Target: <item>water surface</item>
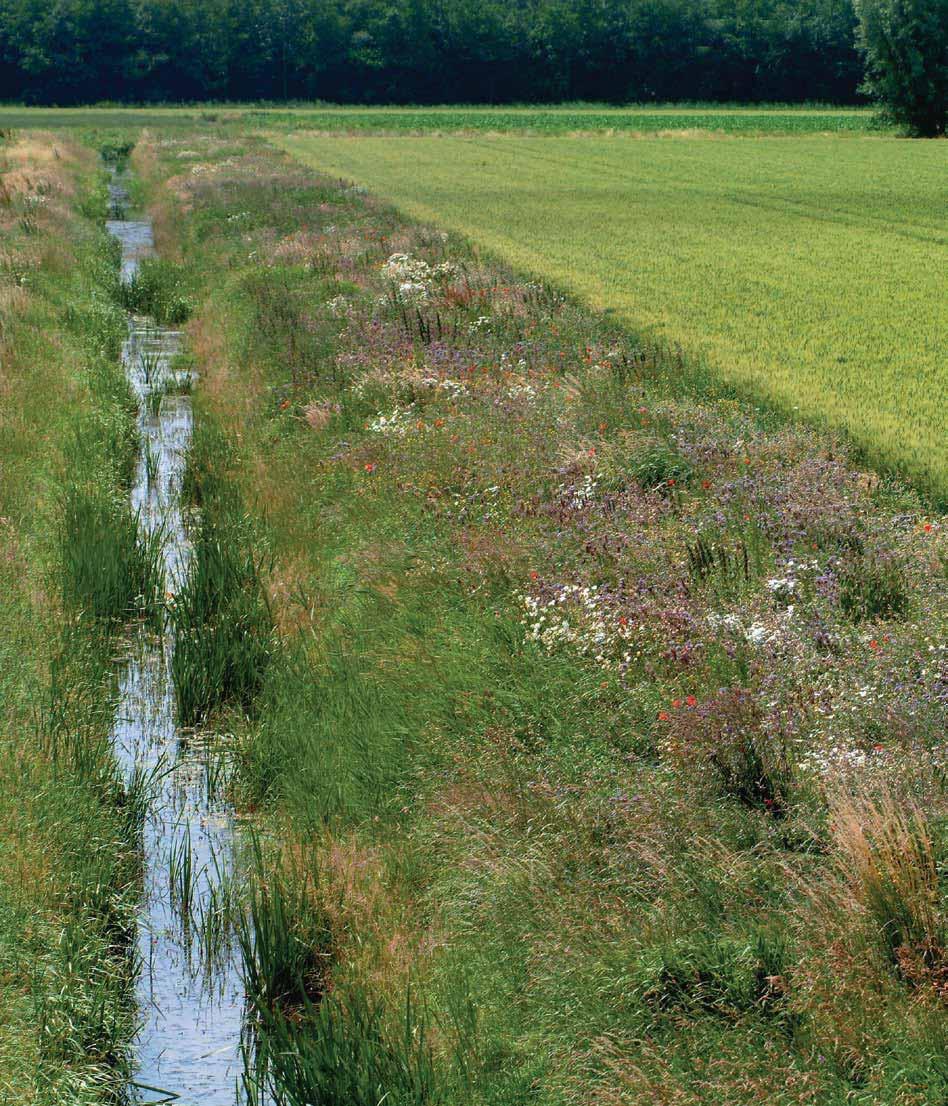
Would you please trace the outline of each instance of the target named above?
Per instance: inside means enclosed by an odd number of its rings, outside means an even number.
[[[131,632],[119,682],[120,698],[112,735],[115,752],[126,775],[142,772],[154,775],[153,797],[144,835],[144,886],[138,937],[142,968],[136,990],[142,1024],[135,1045],[136,1066],[134,1095],[139,1103],[175,1102],[181,1106],[234,1106],[239,1097],[244,994],[237,949],[225,946],[209,956],[199,939],[203,920],[214,914],[229,883],[232,861],[233,811],[220,794],[221,751],[212,739],[180,730],[170,673],[175,640],[168,627],[161,637],[140,626]],[[131,316],[122,361],[140,404],[139,424],[142,446],[131,497],[146,531],[162,533],[166,590],[170,601],[186,577],[190,550],[179,491],[193,428],[190,396],[164,393],[181,340],[180,332],[155,326],[151,319]],[[122,279],[131,280],[143,258],[155,255],[151,223],[115,217],[106,224],[122,248]],[[109,186],[114,214],[124,214],[129,196],[118,177]]]

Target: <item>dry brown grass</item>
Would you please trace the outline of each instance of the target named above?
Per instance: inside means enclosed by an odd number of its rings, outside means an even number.
[[[831,808],[831,828],[836,849],[839,886],[847,894],[854,916],[860,917],[904,978],[914,984],[924,984],[948,999],[948,923],[942,902],[935,849],[925,814],[916,806],[885,793],[872,797],[845,793],[836,797]]]
[[[180,237],[176,232],[181,213],[176,200],[186,196],[183,187],[180,195],[154,189],[148,213],[152,221],[152,229],[157,251],[164,258],[179,263],[183,260]],[[158,163],[156,141],[146,129],[131,154],[131,164],[136,175],[145,182],[154,180],[158,172]]]
[[[340,409],[338,403],[325,402],[313,402],[306,405],[303,411],[304,418],[308,426],[315,431],[321,431],[328,425],[332,418]]]
[[[2,174],[3,186],[10,195],[41,191],[68,196],[75,195],[75,171],[77,167],[89,168],[95,155],[76,144],[61,140],[49,132],[29,132],[3,150],[2,161],[3,167]]]
[[[410,981],[427,974],[433,954],[444,944],[435,920],[425,927],[417,924],[418,910],[403,883],[393,874],[399,867],[396,842],[384,848],[362,841],[356,832],[326,833],[320,841],[307,844],[288,842],[283,845],[276,868],[291,872],[295,887],[304,888],[312,904],[311,914],[325,919],[333,938],[333,977],[357,982],[377,998],[390,998],[396,1010]]]
[[[212,318],[206,313],[198,313],[187,325],[188,346],[201,368],[201,390],[229,430],[238,431],[257,406],[262,386],[253,373],[239,372],[232,364],[226,337],[227,326],[226,319]]]
[[[719,1055],[708,1059],[687,1055],[687,1044],[666,1048],[654,1043],[624,1042],[607,1036],[593,1041],[585,1053],[577,1057],[568,1101],[576,1106],[747,1106],[754,1103],[763,1106],[818,1106],[826,1101],[826,1087],[816,1072],[801,1070],[793,1065],[788,1050],[777,1045],[752,1068],[738,1046],[733,1056]],[[590,1079],[588,1066],[596,1067],[596,1078]]]
[[[267,579],[267,591],[276,629],[284,640],[292,640],[301,632],[311,631],[322,616],[321,596],[314,594],[312,583],[312,566],[308,557],[303,554],[289,554],[279,559]]]
[[[836,1068],[857,1084],[869,1080],[881,1041],[897,1033],[907,1039],[930,1040],[948,994],[944,906],[940,904],[935,846],[926,816],[912,801],[888,792],[874,793],[840,788],[829,797],[831,845],[830,868],[787,873],[798,889],[799,908],[791,920],[799,948],[788,1002],[800,1019],[798,1040],[830,1058]],[[906,1089],[898,1103],[928,1106],[924,1090],[915,1096]]]
[[[25,310],[29,300],[29,292],[27,288],[18,284],[0,284],[0,338],[2,338],[4,326],[4,317],[13,314],[21,313]],[[3,379],[3,365],[7,362],[5,357],[0,362],[0,383]]]

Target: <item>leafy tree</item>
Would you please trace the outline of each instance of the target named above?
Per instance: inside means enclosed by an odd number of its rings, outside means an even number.
[[[948,0],[855,0],[859,23],[859,43],[866,59],[867,73],[866,86],[895,121],[905,124],[918,135],[933,136],[945,134],[948,123]]]
[[[321,98],[337,102],[539,102],[577,98],[619,102],[670,99],[759,101],[820,99],[850,102],[856,97],[862,67],[855,46],[853,0],[163,0],[161,0],[0,0],[0,99],[68,103],[102,99],[163,100]]]

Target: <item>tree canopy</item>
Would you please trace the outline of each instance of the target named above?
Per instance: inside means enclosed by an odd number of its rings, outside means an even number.
[[[339,102],[496,102],[589,99],[619,102],[665,100],[853,102],[857,98],[863,67],[855,46],[856,20],[852,0],[477,0],[149,0],[0,0],[0,98],[65,105],[93,100],[160,101],[213,99],[323,99]]]
[[[859,41],[867,62],[867,88],[895,121],[906,125],[918,134],[928,136],[944,135],[948,129],[948,0],[856,0],[856,9],[859,19]]]

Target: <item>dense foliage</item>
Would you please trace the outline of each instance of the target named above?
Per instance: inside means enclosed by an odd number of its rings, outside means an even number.
[[[0,98],[63,104],[101,100],[160,100],[321,98],[350,102],[505,102],[582,98],[614,100],[854,101],[863,70],[856,48],[853,0],[485,0],[474,5],[458,0],[411,0],[395,5],[376,0],[87,0],[0,0]]]
[[[866,55],[868,88],[897,122],[906,124],[919,135],[932,136],[944,134],[948,128],[948,0],[856,0],[860,44]]]

